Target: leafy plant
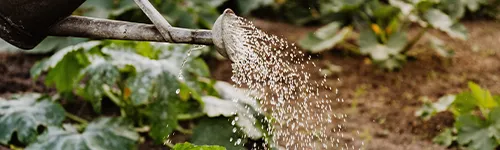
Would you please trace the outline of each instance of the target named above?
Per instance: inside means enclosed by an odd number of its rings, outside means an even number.
[[[7,99],[0,98],[0,144],[7,144],[14,139],[10,139],[14,133],[18,136],[16,140],[24,144],[32,142],[35,140],[38,134],[37,129],[39,126],[43,126],[60,125],[65,117],[65,112],[62,106],[58,104],[51,101],[49,97],[46,97],[39,94],[27,94],[23,95],[19,95],[15,96],[7,100]]]
[[[445,111],[447,110],[453,113],[456,121],[452,129],[445,129],[442,133],[435,137],[433,141],[444,146],[450,146],[455,141],[461,146],[463,146],[469,149],[482,150],[494,149],[499,146],[500,136],[500,106],[499,108],[500,99],[500,95],[492,95],[489,90],[483,89],[478,85],[470,81],[469,83],[470,92],[464,92],[455,96],[451,95],[441,98],[439,102],[431,105],[439,106],[439,109],[430,109],[426,105],[415,114],[421,117],[429,117],[438,112]],[[426,113],[419,113],[421,112],[434,112],[429,115],[425,115]]]
[[[464,40],[467,38],[466,29],[463,25],[457,22],[464,16],[456,9],[451,9],[457,7],[463,9],[468,6],[466,1],[453,2],[447,1],[414,1],[390,0],[386,3],[378,0],[364,0],[344,1],[322,1],[323,5],[319,9],[322,15],[327,16],[332,15],[331,17],[333,22],[323,27],[303,38],[299,43],[301,47],[308,50],[313,53],[318,53],[332,48],[338,46],[365,55],[369,55],[373,62],[381,67],[389,70],[393,70],[401,67],[406,61],[406,54],[417,41],[430,29],[436,29],[447,33],[450,37]],[[444,46],[443,42],[435,37],[431,37],[432,48],[436,50],[440,56],[450,57],[453,53]],[[358,40],[358,47],[344,40],[350,36],[348,31],[354,26],[360,33]],[[412,23],[417,23],[423,28],[417,35],[409,39],[406,33],[409,30]]]
[[[132,125],[145,130],[156,143],[163,143],[170,134],[176,130],[180,132],[191,133],[179,125],[179,121],[195,120],[203,116],[214,117],[225,117],[224,121],[235,120],[229,126],[235,126],[230,128],[224,128],[231,132],[235,130],[240,131],[233,138],[244,140],[235,145],[243,145],[247,138],[255,140],[270,137],[261,133],[267,129],[262,126],[257,117],[265,117],[256,100],[227,83],[210,79],[210,73],[207,65],[199,56],[208,50],[207,47],[199,46],[167,44],[158,43],[115,41],[89,41],[65,48],[59,51],[52,56],[37,63],[32,67],[31,72],[34,79],[46,73],[45,80],[46,85],[56,87],[57,91],[65,96],[74,94],[90,102],[95,112],[100,113],[102,109],[102,100],[110,100],[120,109],[121,117],[134,121]],[[206,134],[209,132],[194,132],[192,141],[196,144],[215,144],[208,141],[201,141],[196,139],[205,138],[211,139],[215,136],[222,136],[217,144],[226,146],[230,149],[237,149],[230,139],[218,134]],[[60,139],[84,136],[86,132],[79,136],[72,128],[51,128],[47,134],[62,134]],[[195,130],[208,127],[210,120],[201,119]],[[44,147],[46,143],[51,143],[53,139],[46,139],[50,137],[42,137],[37,141],[42,141],[39,147]],[[102,137],[87,137],[90,139]],[[84,131],[89,130],[89,125]]]
[[[225,148],[220,146],[209,146],[205,145],[201,146],[194,145],[186,142],[187,143],[177,144],[173,147],[173,150],[225,150]]]

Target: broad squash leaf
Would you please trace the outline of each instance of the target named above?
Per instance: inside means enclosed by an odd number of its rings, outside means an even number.
[[[91,41],[89,42],[81,43],[76,45],[67,47],[59,51],[52,56],[48,59],[38,62],[31,68],[30,72],[32,77],[35,79],[42,73],[46,71],[49,71],[45,80],[46,85],[50,86],[54,84],[59,92],[71,92],[74,86],[77,81],[80,70],[84,68],[88,60],[84,60],[78,55],[81,55],[81,51],[88,51],[93,48],[99,45],[102,42],[96,41]]]
[[[467,145],[467,148],[477,150],[492,150],[499,145],[494,138],[499,136],[492,133],[499,133],[490,131],[498,131],[490,122],[485,121],[478,117],[471,114],[466,114],[458,117],[455,123],[455,127],[456,127],[458,131],[457,138],[457,142],[461,145]]]
[[[450,36],[454,38],[459,38],[457,39],[465,40],[467,37],[466,33],[466,29],[463,25],[456,23],[447,15],[441,11],[437,9],[429,9],[429,10],[425,12],[424,17],[429,23],[431,25],[436,28],[445,32]]]
[[[257,139],[262,138],[263,134],[261,130],[255,126],[257,120],[251,112],[252,111],[240,104],[231,100],[225,100],[210,96],[203,96],[202,99],[205,105],[203,111],[210,117],[224,116],[227,117],[236,116],[234,120],[236,125],[240,127],[243,132],[249,137],[253,139]]]
[[[94,111],[99,112],[101,111],[101,102],[104,95],[104,90],[103,86],[113,87],[120,78],[120,72],[116,67],[102,59],[98,59],[90,65],[83,69],[81,73],[82,76],[86,76],[89,78],[86,79],[83,96],[90,101],[94,109]]]
[[[221,146],[216,146],[202,145],[200,146],[191,144],[187,142],[184,143],[178,144],[176,144],[173,148],[173,150],[225,150],[227,149]]]
[[[219,117],[217,118],[202,118],[197,125],[193,130],[193,134],[190,141],[194,144],[201,145],[218,145],[223,146],[229,150],[240,150],[245,149],[243,146],[243,141],[239,144],[235,144],[238,140],[242,140],[234,133],[238,133],[233,131],[234,127],[232,126],[227,118]]]
[[[62,106],[56,103],[51,102],[49,98],[40,96],[40,94],[25,94],[8,100],[0,98],[0,144],[7,144],[11,140],[12,134],[16,133],[19,141],[25,144],[29,143],[34,141],[38,135],[37,128],[40,126],[60,125],[65,117],[65,112]]]
[[[424,106],[416,112],[416,115],[426,120],[431,119],[429,118],[440,112],[445,111],[446,111],[455,100],[456,96],[454,95],[447,95],[438,99],[438,101],[434,103],[431,103],[428,99],[424,99]]]
[[[134,131],[132,125],[120,118],[99,118],[89,124],[81,134],[76,129],[71,126],[65,126],[65,130],[59,127],[49,127],[45,133],[38,137],[36,142],[31,144],[26,147],[26,150],[67,150],[71,149],[84,150],[131,150],[137,148],[137,142],[139,139],[139,134]]]
[[[159,76],[158,81],[158,86],[154,88],[156,89],[154,94],[157,98],[153,100],[151,104],[147,105],[148,118],[150,122],[151,126],[151,130],[149,134],[155,141],[157,143],[163,143],[164,140],[169,137],[169,136],[178,125],[177,119],[177,115],[179,111],[177,107],[179,102],[181,101],[175,91],[180,88],[175,76],[164,72]]]
[[[342,24],[337,22],[333,22],[319,29],[315,32],[314,33],[310,33],[304,38],[299,41],[299,45],[303,48],[308,50],[313,53],[318,53],[327,50],[332,49],[337,43],[341,42],[351,33],[352,29],[351,27],[345,27],[339,31],[338,32],[340,25]]]

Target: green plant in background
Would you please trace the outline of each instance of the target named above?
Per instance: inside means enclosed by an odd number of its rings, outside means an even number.
[[[261,121],[265,113],[260,111],[258,102],[227,83],[210,79],[210,72],[203,59],[197,57],[207,51],[207,47],[143,42],[111,41],[89,41],[65,48],[55,53],[52,57],[43,60],[32,66],[31,73],[34,79],[45,73],[45,84],[56,88],[59,93],[67,99],[75,99],[68,95],[75,94],[90,103],[96,113],[100,113],[102,109],[102,100],[109,100],[120,109],[120,116],[109,119],[97,119],[89,123],[85,120],[65,112],[56,101],[40,100],[28,97],[10,101],[0,108],[0,117],[8,117],[0,120],[0,125],[6,125],[0,130],[1,144],[8,144],[11,136],[15,131],[9,131],[17,129],[19,141],[27,145],[27,149],[68,149],[68,147],[53,147],[58,146],[78,147],[81,143],[88,143],[88,149],[133,149],[140,137],[137,132],[148,132],[150,137],[157,143],[163,143],[175,131],[187,134],[192,134],[191,142],[202,145],[206,144],[221,145],[229,149],[242,149],[245,143],[252,140],[266,139],[271,143],[269,135],[264,133],[267,129]],[[179,125],[179,121],[191,121],[197,120],[198,124],[192,131]],[[66,125],[61,123],[65,116],[81,124]],[[44,134],[38,136],[37,129],[38,124],[46,127]],[[19,126],[18,123],[23,123],[22,129],[8,126]],[[32,107],[36,108],[41,107],[39,111],[30,111]],[[14,114],[22,114],[17,118],[10,118]],[[12,121],[19,120],[27,123]],[[24,103],[23,99],[30,99]],[[231,124],[228,120],[235,120]],[[80,141],[70,140],[76,138]],[[110,145],[105,143],[116,143]],[[100,141],[104,139],[109,141]]]
[[[456,141],[458,145],[468,148],[466,149],[481,150],[492,150],[498,147],[500,143],[500,95],[492,95],[489,90],[483,89],[478,85],[470,81],[469,84],[470,92],[463,92],[456,95],[448,95],[441,98],[438,102],[434,103],[426,102],[421,109],[416,112],[416,115],[426,119],[431,117],[439,112],[446,111],[453,113],[455,120],[454,127],[446,129],[440,134],[433,139],[434,142],[445,146],[449,146]]]
[[[308,50],[313,53],[318,53],[332,48],[338,46],[365,55],[369,55],[373,62],[383,68],[391,70],[401,67],[406,60],[406,54],[413,46],[430,29],[436,29],[446,33],[453,38],[464,40],[467,38],[466,29],[463,25],[458,22],[464,15],[465,11],[477,11],[480,6],[488,4],[484,1],[474,1],[434,0],[415,0],[411,1],[397,0],[389,0],[387,3],[379,0],[343,0],[337,1],[327,0],[323,0],[318,10],[322,16],[330,18],[333,22],[304,37],[299,43],[301,47]],[[446,57],[451,57],[454,53],[449,49],[447,49],[444,42],[436,37],[428,35],[431,47],[441,56]],[[353,27],[359,31],[358,44],[359,48],[344,40],[350,36],[349,30]],[[411,38],[407,34],[412,24],[419,24],[422,28],[420,32]]]

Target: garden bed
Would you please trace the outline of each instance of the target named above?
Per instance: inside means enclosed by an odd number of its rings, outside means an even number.
[[[342,71],[327,78],[329,85],[339,89],[339,95],[347,101],[335,106],[337,111],[348,114],[349,118],[348,123],[344,124],[349,128],[345,131],[346,137],[355,136],[359,145],[363,140],[366,149],[445,149],[432,143],[431,139],[445,127],[451,126],[453,122],[453,115],[442,113],[428,121],[423,121],[414,115],[415,111],[423,105],[419,97],[426,96],[434,100],[446,94],[457,93],[467,89],[467,81],[473,81],[488,89],[493,93],[500,93],[500,55],[498,47],[500,40],[500,23],[493,21],[479,21],[463,22],[469,30],[469,40],[465,41],[453,40],[444,35],[439,37],[446,40],[455,51],[455,56],[450,61],[437,57],[427,45],[417,44],[410,53],[417,60],[410,60],[399,72],[384,72],[372,65],[361,56],[351,55],[339,50],[327,52],[313,57],[316,64],[323,64],[328,62],[341,67]],[[51,55],[6,54],[0,54],[0,96],[7,96],[13,93],[28,92],[55,93],[55,89],[44,87],[42,78],[34,82],[30,77],[29,70],[36,61]],[[258,27],[269,33],[284,37],[294,42],[314,28],[297,27],[281,23],[270,22],[261,20],[253,20]],[[214,78],[230,82],[231,72],[230,61],[208,60]],[[90,105],[83,103],[64,104],[66,109],[72,113],[80,115],[87,119],[95,116]],[[103,104],[104,114],[113,116],[119,112]],[[316,69],[310,69],[314,79],[319,80],[324,79]],[[144,149],[152,149],[151,142],[147,141],[139,148]],[[321,91],[325,94],[335,95],[335,91]]]

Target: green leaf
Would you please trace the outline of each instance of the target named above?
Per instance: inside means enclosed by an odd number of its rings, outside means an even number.
[[[440,29],[446,29],[452,26],[453,24],[453,22],[450,17],[441,11],[437,9],[429,9],[426,13],[425,11],[424,18],[434,27]]]
[[[457,138],[457,142],[461,145],[466,145],[468,149],[483,150],[492,150],[499,145],[492,136],[491,131],[496,129],[492,126],[478,117],[470,114],[466,114],[458,117],[455,123],[455,127],[456,127],[458,131]]]
[[[262,138],[263,134],[261,130],[255,126],[257,120],[250,111],[252,111],[240,104],[231,100],[225,100],[210,96],[203,96],[202,99],[205,105],[203,109],[204,112],[207,113],[207,116],[212,117],[224,116],[227,117],[235,116],[235,124],[240,127],[243,132],[249,137],[253,139],[257,139]]]
[[[445,129],[445,130],[438,135],[432,140],[433,142],[443,146],[447,147],[451,145],[454,139],[453,135],[452,134],[452,130],[448,128]]]
[[[211,146],[205,145],[199,146],[191,144],[187,142],[184,143],[178,144],[176,144],[173,148],[173,150],[225,150],[227,149],[221,146]]]
[[[469,82],[468,85],[472,92],[472,94],[477,101],[478,106],[482,109],[488,109],[493,108],[498,106],[498,104],[493,98],[489,90],[484,90],[478,85],[472,82]]]
[[[454,23],[454,21],[447,15],[441,11],[437,9],[429,9],[426,13],[425,11],[424,17],[432,26],[447,33],[447,34],[453,38],[456,38],[464,40],[467,38],[466,30],[465,26],[462,25],[458,23]]]
[[[77,80],[78,75],[80,71],[86,64],[81,64],[81,58],[77,55],[81,55],[81,51],[88,51],[102,43],[98,41],[91,41],[89,42],[81,43],[73,46],[69,46],[59,51],[49,58],[49,59],[39,62],[32,67],[30,71],[32,77],[35,79],[42,73],[46,71],[49,71],[45,80],[46,85],[51,86],[55,84],[56,88],[59,92],[71,92]]]
[[[172,75],[164,72],[158,78],[158,86],[156,87],[154,95],[158,96],[151,104],[147,105],[148,116],[151,126],[151,130],[149,134],[153,139],[157,143],[163,143],[164,140],[169,137],[169,136],[178,125],[177,119],[177,115],[179,111],[177,107],[179,102],[181,102],[177,94],[175,94],[175,91],[180,88],[176,78]]]
[[[131,92],[130,95],[130,99],[133,105],[135,106],[144,105],[150,103],[153,99],[153,95],[155,95],[154,87],[159,86],[161,86],[159,82],[158,82],[160,74],[158,70],[156,70],[149,69],[144,71],[136,73],[136,74],[128,78],[126,81],[127,88],[129,88]]]
[[[39,96],[40,94],[33,93],[29,94],[20,95],[19,97],[7,100],[0,98],[0,144],[7,144],[11,139],[13,133],[17,133],[17,137],[19,141],[25,144],[29,143],[35,140],[38,135],[37,128],[41,126],[60,125],[65,117],[65,112],[62,106],[56,103],[51,102],[48,98]]]
[[[450,108],[450,110],[455,116],[456,117],[466,114],[470,113],[472,111],[476,108],[477,102],[470,92],[464,92],[457,95],[454,102],[452,104]]]
[[[95,60],[93,63],[82,70],[81,74],[87,76],[84,89],[84,95],[83,95],[86,99],[90,101],[93,107],[95,112],[101,112],[101,102],[104,95],[104,90],[103,86],[113,87],[120,78],[120,72],[116,67],[109,63],[102,60]]]
[[[232,144],[240,138],[233,132],[233,127],[230,123],[227,118],[220,117],[216,118],[202,118],[197,125],[193,130],[193,134],[191,138],[191,142],[198,145],[220,145],[225,147],[229,150],[239,150],[246,149],[243,147],[243,143],[239,144]]]
[[[327,50],[332,49],[337,43],[341,42],[352,32],[352,28],[351,27],[347,27],[343,28],[338,32],[337,32],[341,24],[337,22],[333,22],[319,29],[315,32],[314,33],[310,33],[304,38],[299,41],[299,45],[313,53],[318,53]]]
[[[133,130],[133,126],[120,118],[99,118],[88,125],[82,133],[80,133],[70,126],[65,126],[65,129],[57,127],[49,127],[45,133],[38,137],[36,142],[31,144],[26,147],[26,150],[39,150],[44,149],[49,150],[67,150],[71,149],[86,150],[101,150],[105,149],[114,150],[131,150],[137,148],[137,142],[140,136]]]

